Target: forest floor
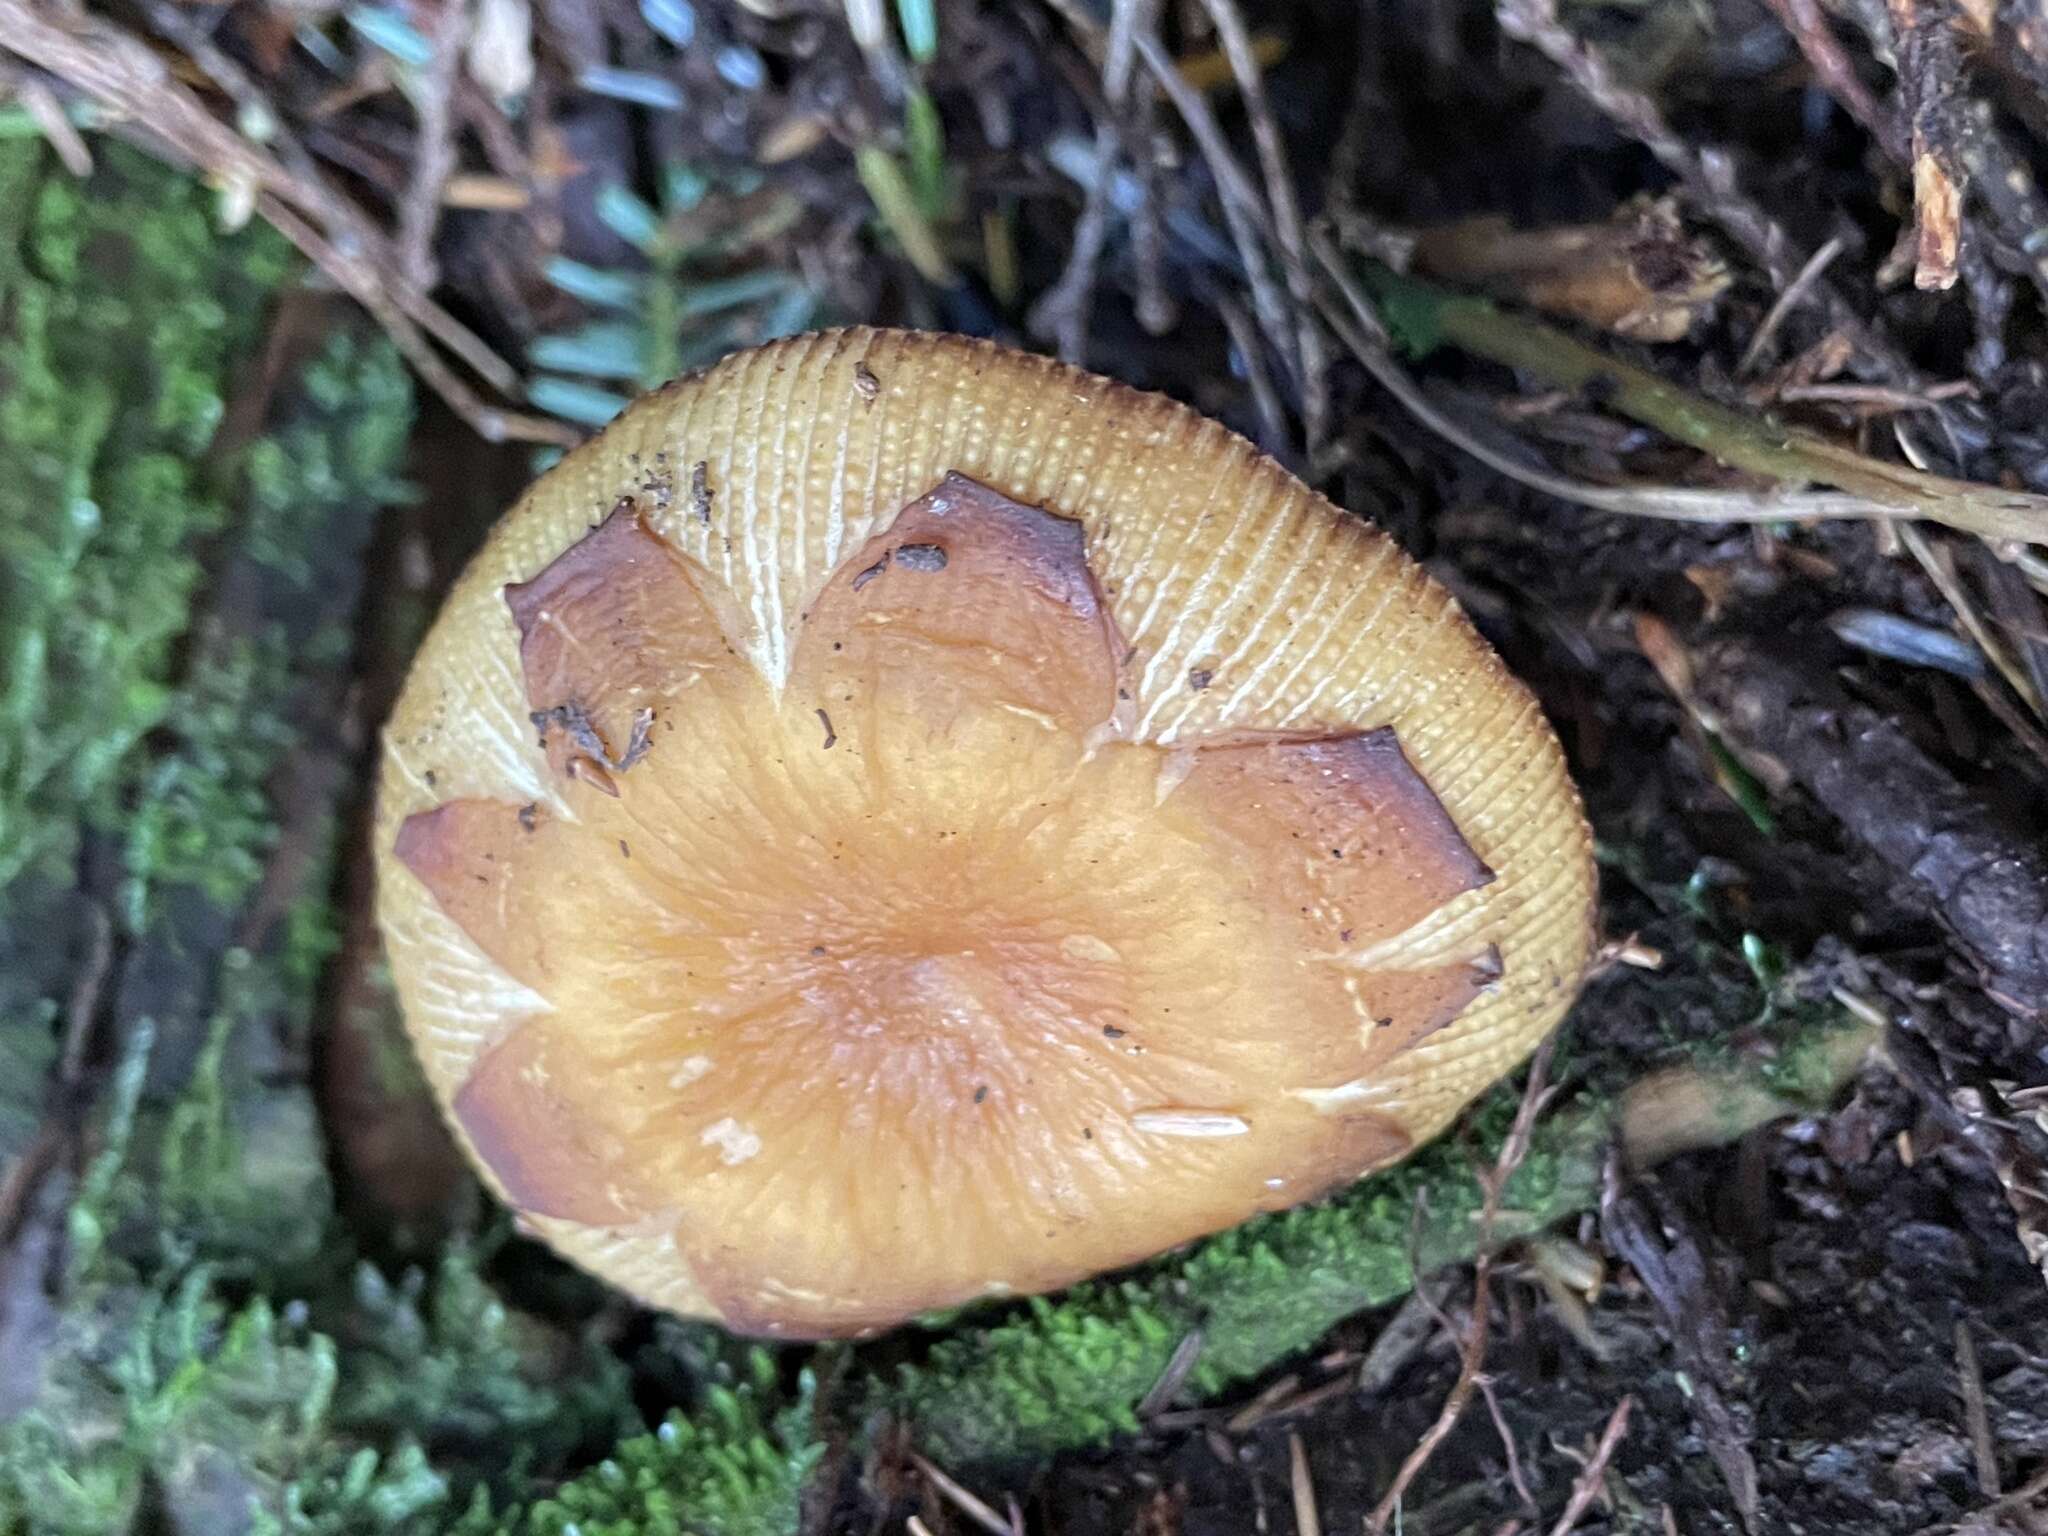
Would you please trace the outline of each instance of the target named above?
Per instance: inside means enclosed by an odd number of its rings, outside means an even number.
[[[153,493],[203,510],[108,551],[44,537],[49,507],[0,486],[10,756],[0,752],[0,1393],[0,1530],[246,1530],[245,1502],[327,1479],[278,1530],[427,1530],[454,1519],[473,1485],[517,1506],[732,1371],[721,1347],[632,1310],[502,1227],[467,1177],[405,1062],[369,915],[365,788],[375,732],[436,597],[533,472],[641,388],[769,335],[850,321],[960,330],[1056,352],[1219,417],[1427,563],[1541,700],[1565,745],[1600,845],[1604,950],[1554,1064],[1569,1097],[1607,1101],[1674,1062],[1764,1073],[1812,1029],[1859,1029],[1868,1046],[1798,1115],[1653,1101],[1662,1155],[1613,1162],[1578,1214],[1500,1250],[1485,1288],[1455,1265],[1244,1382],[1147,1396],[1141,1430],[1077,1449],[951,1465],[982,1507],[920,1468],[917,1429],[833,1439],[800,1468],[802,1520],[815,1531],[1144,1536],[1401,1532],[2048,1531],[2048,494],[2048,15],[2034,0],[1247,1],[463,0],[363,6],[0,3],[6,143],[44,141],[0,225],[40,293],[65,294],[75,209],[35,185],[145,175],[116,139],[205,180],[171,196],[181,221],[122,281],[163,283],[157,313],[117,282],[58,324],[0,280],[0,438],[39,476],[66,453],[99,357],[43,355],[21,337],[86,333],[123,300],[157,373],[110,404],[152,425],[92,440],[64,485],[115,506],[114,468],[183,456],[236,469]],[[159,1324],[191,1284],[218,1300],[197,1340],[277,1297],[271,1372],[331,1373],[303,1434],[378,1449],[383,1512],[338,1462],[237,1463],[232,1434],[194,1429],[120,1459],[143,1403],[174,1417],[179,1350]],[[182,1144],[197,1082],[229,1097],[238,1203],[200,1192]],[[105,1155],[138,1104],[168,1125],[145,1167]],[[828,1403],[846,1358],[779,1356],[779,1391],[810,1366]],[[178,419],[167,349],[219,410]],[[1483,1340],[1476,1390],[1440,1439],[1435,1425]],[[738,1536],[746,1521],[684,1509],[680,1528]],[[29,690],[26,634],[61,659]],[[168,318],[210,296],[223,313],[182,332]],[[70,385],[37,406],[30,365]],[[221,255],[204,230],[250,219]]]

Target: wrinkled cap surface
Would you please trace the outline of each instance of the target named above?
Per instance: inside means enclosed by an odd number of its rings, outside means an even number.
[[[381,909],[408,1023],[456,1132],[491,1185],[559,1248],[652,1302],[768,1335],[858,1334],[978,1296],[1047,1290],[1319,1193],[1403,1155],[1554,1023],[1585,960],[1590,875],[1584,830],[1547,729],[1445,597],[1382,539],[1184,409],[1034,359],[948,338],[851,331],[762,349],[653,397],[535,486],[459,584],[419,659],[389,732],[380,822]]]

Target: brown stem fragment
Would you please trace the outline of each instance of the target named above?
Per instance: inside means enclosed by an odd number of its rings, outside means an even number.
[[[1696,657],[1697,693],[1733,746],[1770,760],[1925,900],[1981,972],[1987,991],[2016,1015],[2038,1017],[2048,996],[2048,848],[1997,819],[1982,800],[1921,751],[1896,721],[1846,695],[1825,672],[1761,649],[1752,640],[1732,639],[1709,646]]]
[[[1922,290],[1944,290],[1956,282],[1962,232],[1961,207],[1969,176],[1956,150],[1962,131],[1959,96],[1963,73],[1958,32],[1941,0],[1888,0],[1900,86],[1910,128],[1910,161],[1917,231],[1915,285]]]
[[[1677,1358],[1689,1380],[1688,1398],[1696,1424],[1727,1486],[1745,1530],[1758,1530],[1759,1487],[1747,1405],[1736,1397],[1732,1375],[1733,1348],[1724,1307],[1710,1279],[1705,1254],[1687,1219],[1650,1185],[1641,1190],[1622,1187],[1616,1163],[1611,1165],[1600,1203],[1601,1230],[1612,1248],[1634,1271],[1664,1319]]]

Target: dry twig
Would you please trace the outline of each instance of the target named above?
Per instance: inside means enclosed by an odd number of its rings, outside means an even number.
[[[1135,1412],[1140,1421],[1152,1418],[1171,1405],[1201,1357],[1205,1339],[1201,1329],[1193,1328],[1182,1338],[1159,1377],[1138,1404]]]
[[[1288,1436],[1291,1489],[1297,1536],[1322,1536],[1317,1497],[1300,1433],[1290,1430]]]
[[[1287,426],[1284,407],[1268,370],[1256,326],[1241,304],[1227,295],[1217,294],[1212,300],[1237,352],[1243,361],[1246,384],[1259,420],[1262,445],[1274,451],[1283,451],[1287,440]]]
[[[1640,1193],[1623,1187],[1620,1158],[1612,1158],[1606,1170],[1600,1201],[1601,1230],[1614,1253],[1631,1267],[1658,1310],[1678,1362],[1689,1378],[1688,1406],[1707,1449],[1723,1477],[1745,1529],[1757,1531],[1759,1484],[1748,1405],[1734,1397],[1731,1375],[1732,1344],[1724,1305],[1713,1285],[1707,1259],[1687,1219],[1647,1185]]]
[[[408,281],[423,293],[433,287],[439,276],[432,245],[439,225],[444,189],[458,162],[454,140],[454,115],[461,61],[469,32],[469,0],[441,0],[429,31],[430,59],[410,92],[418,122],[410,179],[398,210],[396,243],[398,259]]]
[[[1378,381],[1428,427],[1494,469],[1543,492],[1605,511],[1687,522],[1806,521],[1830,518],[1927,519],[1995,540],[2048,544],[2048,498],[1939,476],[1881,461],[1814,434],[1784,428],[1697,396],[1646,370],[1625,364],[1546,324],[1469,297],[1445,298],[1433,308],[1445,340],[1571,389],[1598,382],[1607,404],[1735,467],[1797,488],[1816,483],[1838,486],[1838,492],[1710,490],[1662,486],[1598,487],[1557,475],[1487,441],[1439,408],[1394,361],[1378,310],[1343,256],[1320,230],[1310,242],[1342,301],[1324,299],[1325,318]]]
[[[1408,1489],[1462,1415],[1483,1366],[1490,1318],[1491,1236],[1506,1186],[1526,1155],[1536,1118],[1550,1098],[1546,1082],[1555,1036],[1548,1037],[1532,1059],[1518,1112],[1491,1171],[1482,1177],[1484,1196],[1478,1222],[1480,1255],[1475,1262],[1472,1301],[1458,1376],[1437,1418],[1403,1462],[1389,1488],[1367,1519],[1367,1528],[1376,1536],[1387,1528]]]
[[[1496,0],[1496,12],[1503,32],[1540,50],[1599,111],[1641,144],[1681,182],[1700,209],[1762,269],[1779,292],[1790,286],[1809,259],[1800,255],[1782,227],[1737,184],[1733,162],[1720,150],[1698,149],[1674,132],[1654,100],[1620,82],[1604,58],[1561,23],[1555,0]],[[1849,337],[1859,353],[1896,378],[1907,381],[1913,373],[1902,355],[1864,322],[1858,312],[1831,285],[1818,280],[1812,290],[1825,304],[1829,324]]]
[[[1068,259],[1060,277],[1037,301],[1027,322],[1035,333],[1052,337],[1063,360],[1079,365],[1085,362],[1089,315],[1096,268],[1110,225],[1110,194],[1120,136],[1115,118],[1126,109],[1135,57],[1134,39],[1140,28],[1150,29],[1157,0],[1114,0],[1102,71],[1107,116],[1097,126],[1094,141],[1094,175],[1086,190],[1082,212],[1077,220]]]
[[[1541,1510],[1528,1486],[1521,1467],[1516,1440],[1499,1404],[1491,1376],[1483,1372],[1474,1379],[1488,1409],[1490,1418],[1505,1453],[1509,1480],[1523,1508],[1533,1515]]]
[[[1592,1454],[1576,1479],[1565,1509],[1551,1529],[1549,1536],[1568,1536],[1598,1493],[1607,1468],[1616,1449],[1626,1433],[1635,1398],[1631,1395],[1623,1398],[1613,1411]]]
[[[1275,283],[1265,255],[1266,248],[1277,248],[1277,238],[1260,194],[1237,161],[1220,126],[1205,100],[1183,77],[1155,35],[1141,29],[1133,40],[1139,55],[1188,128],[1216,180],[1223,211],[1251,291],[1253,308],[1262,331],[1283,361],[1296,356],[1296,340],[1284,293]]]
[[[945,1499],[992,1536],[1011,1536],[1011,1523],[970,1490],[921,1455],[912,1452],[909,1459]]]
[[[1284,275],[1296,313],[1296,345],[1289,358],[1295,369],[1302,394],[1306,447],[1313,461],[1327,434],[1329,405],[1324,340],[1314,319],[1312,274],[1308,259],[1303,222],[1284,145],[1268,103],[1263,76],[1249,32],[1233,0],[1203,0],[1235,77],[1249,117]]]
[[[2041,231],[2048,228],[2048,207],[2027,157],[2015,150],[1998,127],[1990,102],[1970,101],[1964,108],[1955,151],[1969,178],[1970,186],[2005,238],[2006,258],[2025,275],[2044,299],[2048,299],[2048,249],[2042,245]]]
[[[1749,375],[1762,359],[1770,343],[1788,316],[1807,295],[1845,247],[1840,237],[1831,237],[1807,261],[1794,278],[1778,295],[1760,323],[1737,364],[1737,377]]]
[[[1766,0],[1804,54],[1819,83],[1878,143],[1890,159],[1903,164],[1908,156],[1909,142],[1893,113],[1870,94],[1836,37],[1818,0]]]
[[[1980,1493],[1993,1500],[2000,1496],[2002,1487],[1985,1398],[1982,1372],[1974,1342],[1967,1322],[1959,1317],[1954,1324],[1954,1344],[1957,1368]]]
[[[1946,289],[1956,282],[1962,233],[1961,204],[1968,177],[1957,152],[1960,129],[1957,100],[1962,74],[1959,40],[1940,0],[1888,0],[1901,93],[1910,127],[1910,162],[1917,233],[1915,285],[1922,289]]]

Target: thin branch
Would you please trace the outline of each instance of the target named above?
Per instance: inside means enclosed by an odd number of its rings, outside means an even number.
[[[914,1452],[909,1459],[944,1498],[992,1536],[1010,1536],[1011,1524],[982,1499],[926,1458]]]
[[[398,210],[396,243],[398,259],[409,283],[424,293],[432,289],[439,276],[432,245],[439,226],[444,189],[457,164],[454,119],[462,53],[469,35],[469,0],[442,0],[429,35],[431,55],[409,94],[418,120],[411,174]]]
[[[1982,1372],[1973,1338],[1966,1320],[1958,1318],[1954,1325],[1954,1344],[1958,1375],[1963,1397],[1966,1422],[1974,1455],[1976,1475],[1981,1495],[1993,1499],[2000,1497],[2002,1486],[1985,1397]]]
[[[1599,111],[1641,144],[1682,183],[1705,214],[1762,268],[1776,290],[1788,288],[1806,262],[1782,227],[1736,184],[1733,162],[1720,150],[1698,149],[1673,131],[1658,107],[1647,95],[1622,84],[1603,57],[1560,22],[1556,0],[1496,0],[1496,13],[1503,32],[1540,50]],[[1911,379],[1911,365],[1830,285],[1820,282],[1815,289],[1826,305],[1829,324],[1849,337],[1859,352],[1898,379]]]
[[[71,175],[80,179],[90,176],[93,170],[92,156],[80,130],[65,112],[62,102],[42,79],[29,75],[11,86],[12,93]]]
[[[1314,318],[1313,285],[1300,206],[1284,144],[1269,104],[1263,74],[1248,30],[1234,0],[1203,0],[1243,99],[1261,168],[1283,271],[1296,310],[1297,344],[1289,359],[1295,369],[1301,389],[1306,446],[1311,461],[1316,457],[1327,435],[1329,406],[1325,343]]]
[[[1990,102],[1974,100],[1965,106],[1955,151],[1968,174],[1974,194],[1993,219],[2009,248],[2005,254],[2048,301],[2048,248],[2043,248],[2040,231],[2048,228],[2048,207],[2027,157],[2015,151],[1999,128]]]
[[[1488,1409],[1490,1417],[1505,1454],[1509,1479],[1524,1509],[1533,1515],[1539,1513],[1540,1509],[1525,1480],[1514,1435],[1504,1416],[1490,1375],[1482,1372],[1476,1379],[1476,1384]]]
[[[1909,142],[1894,113],[1872,96],[1844,51],[1818,0],[1765,0],[1796,42],[1820,84],[1877,142],[1891,160],[1903,164],[1909,153]]]
[[[1835,520],[1898,521],[1922,516],[1921,512],[1854,494],[1792,490],[1709,489],[1649,484],[1618,487],[1593,484],[1556,473],[1486,438],[1443,410],[1391,356],[1377,313],[1345,261],[1322,231],[1311,231],[1311,245],[1340,296],[1320,298],[1325,321],[1383,388],[1428,429],[1497,473],[1544,494],[1606,513],[1688,523],[1807,523]],[[2030,577],[2048,589],[2048,563],[2024,563]]]
[[[1284,407],[1273,385],[1260,342],[1260,333],[1242,305],[1227,295],[1217,295],[1213,301],[1244,367],[1245,378],[1260,425],[1261,445],[1272,451],[1284,451],[1288,435]]]
[[[1794,308],[1805,298],[1826,270],[1845,248],[1843,240],[1839,236],[1831,238],[1820,247],[1776,298],[1743,352],[1735,370],[1738,377],[1747,376],[1761,360],[1769,344]]]
[[[2048,544],[2048,497],[1950,478],[1874,458],[1845,445],[1700,396],[1647,369],[1624,362],[1551,325],[1476,297],[1450,293],[1415,279],[1382,272],[1375,279],[1390,305],[1398,301],[1411,327],[1472,353],[1529,373],[1554,387],[1571,390],[1598,389],[1603,404],[1733,468],[1795,486],[1828,485],[1865,503],[1894,509],[1894,515],[1916,515],[1991,539]]]
[[[1189,84],[1154,34],[1142,29],[1133,38],[1138,54],[1184,121],[1215,178],[1223,211],[1252,293],[1253,308],[1263,332],[1284,360],[1295,356],[1296,339],[1283,292],[1275,283],[1265,255],[1267,247],[1277,248],[1278,241],[1261,196],[1235,158],[1217,120],[1202,95]]]
[[[1900,92],[1910,127],[1910,159],[1917,237],[1915,285],[1924,290],[1944,290],[1956,283],[1962,235],[1961,204],[1970,177],[1957,151],[1963,128],[1958,101],[1963,73],[1959,37],[1939,0],[1888,0]]]
[[[1527,1153],[1536,1118],[1549,1099],[1546,1079],[1555,1044],[1555,1035],[1546,1038],[1532,1059],[1518,1112],[1490,1173],[1482,1178],[1484,1194],[1477,1225],[1479,1254],[1475,1262],[1472,1301],[1458,1376],[1437,1418],[1403,1462],[1389,1488],[1367,1519],[1367,1528],[1377,1536],[1388,1528],[1407,1490],[1458,1421],[1476,1385],[1484,1361],[1490,1317],[1491,1237],[1506,1187]]]
[[[1094,142],[1094,170],[1075,229],[1068,260],[1059,279],[1040,298],[1027,321],[1035,333],[1054,337],[1061,359],[1078,365],[1085,362],[1090,304],[1097,265],[1110,226],[1110,191],[1115,175],[1115,153],[1120,137],[1114,118],[1124,110],[1133,72],[1134,38],[1140,28],[1150,28],[1157,0],[1114,0],[1102,71],[1106,116],[1097,125]]]
[[[1593,1453],[1575,1481],[1569,1500],[1559,1519],[1551,1529],[1549,1536],[1568,1536],[1582,1517],[1599,1490],[1611,1458],[1626,1433],[1634,1404],[1633,1395],[1624,1397],[1614,1410]]]
[[[366,274],[361,263],[346,258],[288,206],[266,195],[257,199],[257,211],[290,242],[333,279],[377,321],[422,379],[483,439],[490,442],[521,441],[570,447],[582,439],[576,430],[554,419],[503,409],[488,404],[450,368],[384,288]]]
[[[1288,1436],[1291,1492],[1295,1517],[1296,1536],[1321,1536],[1322,1529],[1317,1498],[1303,1442],[1298,1432],[1290,1430]]]

